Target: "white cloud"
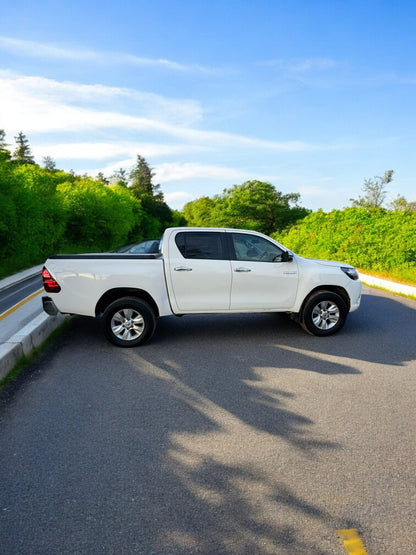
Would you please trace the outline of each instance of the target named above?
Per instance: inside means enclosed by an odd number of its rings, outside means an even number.
[[[208,68],[200,65],[184,64],[170,60],[149,58],[118,52],[99,52],[92,50],[69,47],[58,46],[53,44],[17,39],[4,36],[0,38],[0,49],[4,50],[11,53],[27,57],[43,59],[57,59],[60,61],[72,61],[108,65],[126,65],[140,67],[155,67],[180,72],[213,74],[219,71],[214,68]]]
[[[105,160],[117,158],[127,158],[122,160],[123,166],[128,167],[134,165],[137,153],[147,158],[157,158],[193,152],[200,152],[208,149],[202,147],[185,144],[168,144],[114,141],[115,142],[98,142],[91,141],[87,142],[68,142],[62,143],[37,145],[32,148],[33,154],[38,160],[46,156],[50,156],[55,159],[66,160]],[[116,163],[110,165],[102,170],[103,172],[113,171],[119,168],[121,162],[120,160]]]
[[[252,173],[253,169],[247,170],[241,162],[247,156],[247,163],[254,164],[259,152],[263,160],[280,153],[284,155],[334,150],[354,147],[354,145],[316,144],[300,141],[275,141],[220,131],[203,129],[205,115],[199,103],[191,99],[173,99],[128,88],[110,87],[100,84],[88,85],[33,76],[27,76],[0,70],[0,121],[8,136],[22,131],[27,134],[34,154],[39,163],[44,156],[50,156],[57,161],[57,166],[65,169],[74,168],[77,173],[95,175],[101,171],[108,177],[120,168],[131,170],[139,153],[155,167],[155,182],[160,183],[170,206],[180,208],[188,201],[206,194],[211,195],[227,187],[253,179],[261,179],[274,183],[275,179],[269,175],[273,170],[269,164]],[[303,194],[311,198],[315,191],[305,189]],[[288,190],[294,191],[293,181],[288,181]],[[60,162],[67,160],[68,166]]]
[[[231,168],[213,165],[208,165],[193,163],[168,163],[158,166],[155,176],[155,180],[162,183],[166,183],[175,181],[194,180],[211,178],[222,179],[226,182],[237,180],[245,179],[247,174],[243,171]]]
[[[14,132],[23,128],[28,132],[43,132],[59,130],[79,130],[89,126],[106,127],[125,125],[132,127],[135,115],[147,119],[155,119],[176,125],[188,125],[197,123],[202,117],[202,109],[198,102],[188,99],[172,99],[159,95],[126,88],[110,87],[99,84],[88,85],[71,82],[63,82],[36,76],[26,76],[0,70],[1,109],[5,110],[2,116],[4,120],[3,126]],[[120,112],[113,112],[115,106],[120,109]]]
[[[232,183],[245,181],[251,178],[245,171],[233,168],[215,165],[192,163],[163,163],[155,167],[154,182],[160,183],[164,186],[165,184],[177,182],[192,181],[196,184],[210,180],[220,181],[225,186]],[[135,155],[130,158],[117,161],[103,168],[99,167],[88,170],[80,170],[80,173],[88,173],[95,176],[100,170],[107,176],[112,175],[115,171],[122,167],[130,171],[136,162],[136,155],[139,154],[146,156],[143,149],[135,150]],[[45,150],[45,157],[48,152]]]
[[[173,209],[179,210],[183,208],[184,204],[194,199],[194,196],[188,192],[182,191],[173,192],[164,194],[165,202]]]
[[[0,70],[1,110],[2,127],[10,133],[16,133],[22,129],[26,133],[46,134],[52,132],[88,132],[92,137],[96,131],[110,130],[117,135],[124,132],[139,132],[150,140],[150,136],[155,135],[160,139],[179,140],[201,148],[209,148],[213,150],[243,148],[255,148],[281,152],[305,152],[337,149],[336,145],[323,145],[307,143],[300,141],[270,141],[222,132],[197,129],[189,125],[202,119],[202,110],[196,102],[187,100],[180,101],[130,90],[100,85],[85,85],[69,82],[60,82],[40,77],[22,76]],[[127,97],[130,101],[141,98],[142,102],[134,102],[124,106],[122,101]],[[112,110],[116,100],[120,100],[119,111]],[[109,100],[101,105],[96,99]]]
[[[260,63],[259,65],[270,67],[274,67],[292,73],[301,73],[315,71],[313,72],[322,71],[326,71],[338,66],[340,63],[333,59],[324,57],[317,57],[315,58],[309,58],[292,60],[280,59],[268,60]]]

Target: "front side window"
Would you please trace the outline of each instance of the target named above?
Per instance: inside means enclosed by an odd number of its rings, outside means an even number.
[[[220,232],[181,232],[176,235],[175,240],[177,247],[184,258],[191,259],[202,259],[221,260],[225,258],[224,255],[223,245]]]
[[[238,233],[233,233],[232,238],[236,259],[241,261],[274,262],[282,261],[282,255],[283,251],[278,246],[263,238],[254,235]]]

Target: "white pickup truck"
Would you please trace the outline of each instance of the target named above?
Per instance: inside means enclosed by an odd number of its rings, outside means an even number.
[[[158,316],[218,313],[287,312],[309,333],[319,336],[331,335],[341,329],[349,313],[359,308],[361,296],[361,283],[355,268],[347,264],[300,257],[272,239],[258,232],[235,229],[191,228],[168,228],[163,235],[159,253],[139,255],[120,253],[66,255],[51,256],[46,262],[42,272],[45,291],[51,295],[43,297],[43,309],[50,315],[62,313],[101,317],[107,338],[117,346],[130,347],[142,344],[152,336]]]

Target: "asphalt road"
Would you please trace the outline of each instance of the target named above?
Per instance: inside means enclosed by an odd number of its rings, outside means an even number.
[[[342,333],[329,338],[310,337],[284,315],[199,316],[161,319],[151,344],[135,349],[120,349],[107,343],[96,320],[80,318],[12,384],[0,392],[0,551],[1,555],[114,554],[346,554],[336,532],[347,527],[357,529],[369,555],[414,553],[416,542],[416,302],[366,288],[361,310],[351,315]]]
[[[43,312],[41,294],[36,294],[42,287],[42,279],[39,272],[39,275],[29,277],[19,282],[0,289],[0,345],[10,339],[14,334],[19,332],[25,325],[33,321],[35,317]]]
[[[36,291],[43,287],[43,283],[41,275],[27,278],[23,281],[10,286],[6,289],[0,291],[0,314],[1,314],[21,301]]]

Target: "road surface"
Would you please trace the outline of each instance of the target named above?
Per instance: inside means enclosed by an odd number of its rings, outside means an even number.
[[[346,554],[336,531],[356,528],[369,555],[413,553],[416,543],[415,423],[416,419],[416,302],[365,288],[361,310],[351,314],[343,332],[327,339],[310,336],[283,314],[176,317],[161,319],[151,344],[136,349],[120,349],[107,343],[96,320],[74,317],[72,326],[19,377],[0,393],[0,553],[5,555],[62,554],[274,554],[315,555]]]
[[[42,279],[40,274],[25,279],[0,290],[0,344],[7,342],[14,334],[19,332],[25,325],[33,321],[35,317],[43,312],[41,297],[44,292]]]
[[[41,275],[40,275],[30,277],[21,282],[12,285],[6,289],[0,291],[0,315],[43,287],[43,283]]]

